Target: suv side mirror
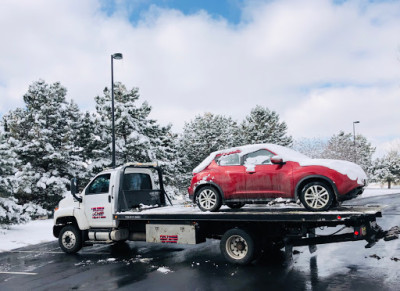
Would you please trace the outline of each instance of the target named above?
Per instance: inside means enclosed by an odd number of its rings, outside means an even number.
[[[278,156],[280,155],[276,155],[272,157],[271,158],[271,163],[274,164],[282,165],[285,164],[285,163],[282,158],[283,157]]]
[[[76,195],[78,191],[78,187],[77,183],[78,185],[77,178],[75,177],[71,179],[70,186],[72,196],[73,196],[77,201],[82,202],[82,198],[81,198]]]

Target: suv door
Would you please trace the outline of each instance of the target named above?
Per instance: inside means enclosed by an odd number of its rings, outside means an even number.
[[[248,154],[244,157],[244,165],[246,168],[246,189],[247,199],[254,200],[261,200],[265,198],[275,198],[279,197],[286,198],[291,198],[292,176],[292,170],[291,166],[286,164],[280,165],[272,164],[270,158],[275,155],[267,150],[262,149]]]
[[[115,222],[112,218],[113,211],[114,209],[112,201],[114,201],[112,194],[114,187],[111,182],[112,175],[111,173],[99,174],[85,189],[85,194],[83,197],[84,210],[90,226],[95,228],[104,227],[115,227]]]
[[[219,172],[214,175],[213,173],[213,178],[217,184],[221,187],[224,193],[224,199],[246,199],[245,184],[245,170],[244,166],[240,162],[240,157],[238,153],[233,153],[231,154],[223,155],[217,158],[216,161],[219,167]]]

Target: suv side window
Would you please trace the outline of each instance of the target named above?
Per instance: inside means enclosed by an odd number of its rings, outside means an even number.
[[[92,183],[89,186],[86,194],[95,194],[108,193],[109,191],[109,186],[111,174],[106,174],[98,176],[94,181],[93,179]]]
[[[272,156],[274,156],[272,153],[267,150],[260,150],[253,152],[246,155],[245,157],[244,164],[263,165],[267,165],[272,164],[270,159],[271,159]]]
[[[236,165],[240,165],[240,159],[238,154],[237,153],[235,154],[226,155],[219,157],[217,161],[220,166],[227,166]]]

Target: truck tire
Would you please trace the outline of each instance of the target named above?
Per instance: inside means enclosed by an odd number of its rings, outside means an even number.
[[[205,186],[199,190],[196,196],[196,201],[198,206],[202,211],[206,211],[215,212],[219,210],[222,204],[221,199],[221,197],[219,193],[214,187],[210,186]]]
[[[238,202],[227,202],[226,204],[229,208],[234,209],[238,209],[242,208],[245,204],[246,203]]]
[[[304,186],[301,192],[300,199],[305,208],[311,211],[323,211],[328,210],[331,206],[334,200],[334,195],[332,189],[325,183],[321,181],[316,181],[308,183]]]
[[[82,235],[80,230],[75,226],[71,225],[64,226],[61,230],[59,237],[59,244],[62,250],[66,253],[73,254],[73,253],[77,253],[82,247]]]
[[[236,264],[245,265],[251,263],[254,259],[257,252],[257,246],[256,242],[254,238],[251,234],[244,230],[238,228],[234,228],[227,231],[222,237],[220,244],[220,248],[221,252],[227,261],[231,263]]]

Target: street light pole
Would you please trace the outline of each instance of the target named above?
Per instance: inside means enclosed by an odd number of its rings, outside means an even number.
[[[115,126],[114,107],[114,86],[113,67],[113,61],[114,59],[118,59],[118,60],[123,58],[123,55],[120,53],[115,53],[111,55],[111,87],[112,105],[112,109],[111,107],[112,115],[112,168],[115,168],[116,164],[115,145]]]
[[[355,124],[359,124],[361,122],[359,121],[353,121],[353,132],[354,148],[354,149],[355,154],[354,159],[355,164],[357,161],[357,157],[356,142],[355,128]]]

